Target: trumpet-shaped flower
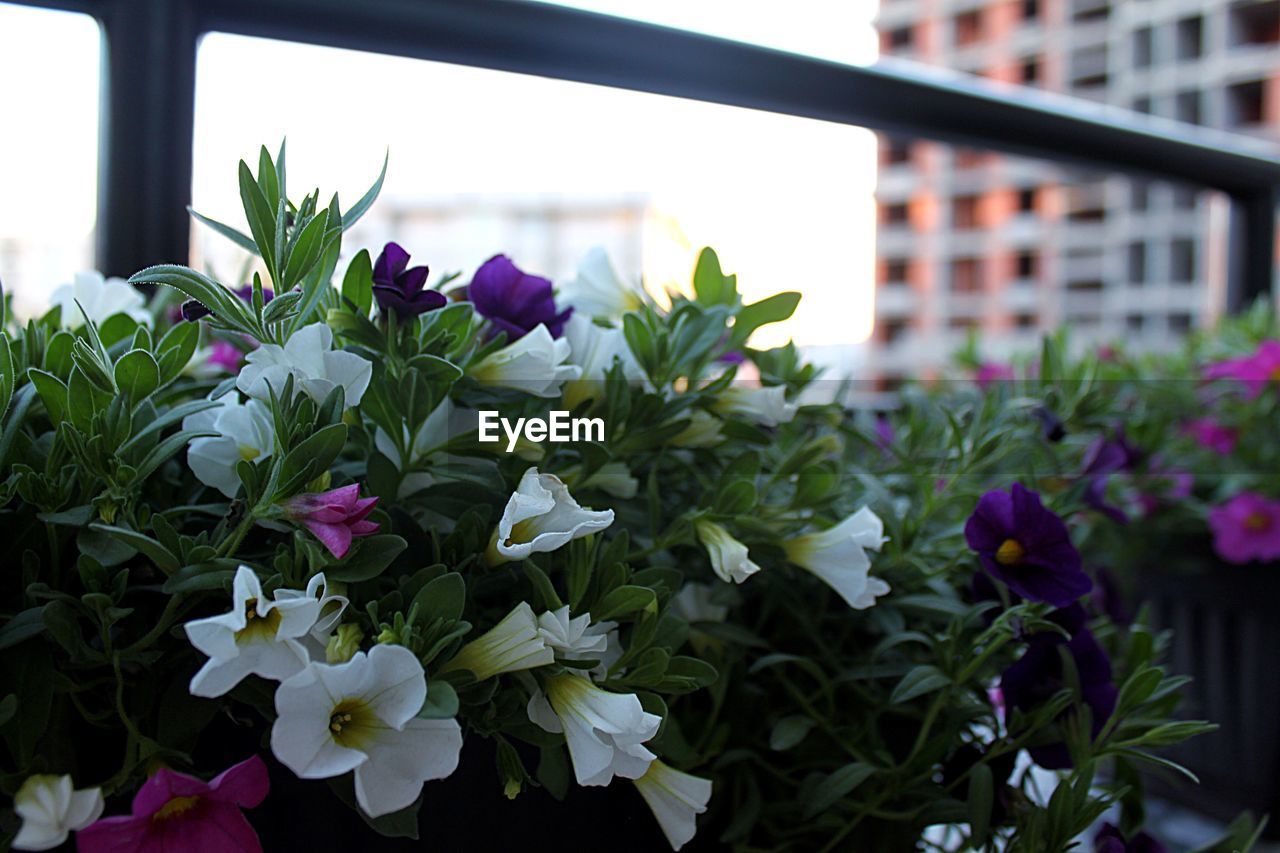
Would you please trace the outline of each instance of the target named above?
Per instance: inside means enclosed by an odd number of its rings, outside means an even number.
[[[679,850],[696,835],[696,816],[705,812],[712,793],[712,781],[673,769],[660,760],[654,760],[644,775],[634,781],[635,786],[649,806],[673,850]]]
[[[598,489],[613,497],[628,500],[635,497],[638,491],[639,481],[630,472],[625,463],[618,461],[607,463],[599,468],[579,484],[583,488],[593,488]]]
[[[280,589],[275,592],[276,601],[285,601],[298,599],[317,601],[319,605],[317,618],[307,635],[300,639],[312,659],[324,659],[331,635],[338,624],[349,603],[349,599],[344,595],[330,591],[331,585],[322,572],[310,578],[306,590]],[[358,647],[359,638],[354,641]],[[339,582],[338,588],[344,588]],[[352,653],[358,649],[352,648]],[[349,659],[349,653],[344,660]]]
[[[612,693],[597,687],[584,675],[566,673],[545,679],[544,692],[534,692],[526,710],[531,721],[548,732],[564,733],[578,784],[586,786],[608,785],[615,775],[634,780],[644,775],[656,756],[642,745],[655,736],[661,723],[659,716],[645,712],[637,695]]]
[[[194,620],[184,626],[189,640],[195,648],[210,658],[190,681],[190,694],[206,697],[222,696],[251,674],[274,680],[283,680],[295,674],[308,664],[309,657],[300,640],[309,633],[319,615],[322,603],[313,597],[282,597],[278,592],[272,600],[264,596],[259,579],[249,567],[241,566],[234,577],[232,609],[225,614]]]
[[[582,508],[574,499],[563,482],[553,475],[539,473],[536,468],[530,468],[525,473],[506,506],[486,555],[488,562],[493,565],[512,560],[523,560],[533,553],[554,551],[570,541],[610,527],[614,518],[613,510],[596,511]]]
[[[698,448],[715,446],[724,440],[723,431],[723,421],[703,409],[692,409],[689,414],[690,422],[687,427],[671,439],[671,444],[676,447],[689,448]]]
[[[597,246],[589,250],[579,261],[575,277],[560,288],[560,294],[564,301],[583,316],[614,320],[631,311],[637,310],[644,304],[643,291],[639,285],[626,282],[619,276],[604,249]]]
[[[379,528],[379,524],[366,520],[377,504],[378,497],[359,498],[359,484],[350,485],[321,493],[309,493],[296,496],[281,504],[289,518],[306,526],[337,559],[343,558],[350,549],[353,537],[360,537],[374,534]]]
[[[443,671],[462,669],[472,672],[476,679],[481,681],[499,674],[525,670],[554,663],[556,653],[546,642],[533,611],[528,603],[521,602],[491,630],[463,646],[454,657],[443,667]]]
[[[41,774],[29,776],[14,795],[14,810],[21,821],[20,829],[12,841],[12,848],[18,850],[49,850],[60,846],[65,842],[70,832],[82,830],[98,819],[105,807],[101,788],[74,790],[71,777]]]
[[[749,559],[747,546],[734,538],[723,526],[705,519],[700,519],[695,524],[695,530],[700,541],[707,550],[714,571],[724,582],[742,583],[751,575],[759,571],[760,567]]]
[[[84,325],[86,316],[97,325],[112,317],[119,314],[126,314],[140,324],[150,326],[153,319],[145,307],[145,300],[141,292],[121,278],[105,278],[101,273],[93,271],[75,273],[72,283],[62,285],[55,289],[50,297],[52,305],[60,308],[60,323],[63,328],[78,329]]]
[[[275,431],[273,418],[268,406],[257,399],[242,404],[237,393],[231,393],[219,398],[219,406],[190,415],[183,420],[183,429],[219,433],[216,437],[202,437],[191,440],[188,451],[188,464],[199,481],[233,499],[242,485],[236,469],[240,461],[256,462],[270,457],[275,451]]]
[[[358,652],[347,663],[332,665],[315,662],[280,685],[275,694],[277,717],[271,733],[272,752],[301,779],[331,778],[353,770],[355,794],[360,808],[373,818],[404,809],[417,799],[426,781],[448,777],[457,766],[462,743],[461,729],[454,719],[418,719],[427,696],[426,676],[415,654],[400,645],[376,645],[369,653]]]
[[[256,755],[229,768],[209,782],[162,767],[144,783],[132,800],[132,814],[103,818],[80,832],[76,838],[79,853],[166,853],[176,850],[229,853],[261,853],[262,848],[256,833],[243,814],[241,809],[257,807],[269,792],[269,777],[265,763]]]
[[[569,606],[565,605],[554,611],[548,611],[538,616],[538,632],[548,647],[552,649],[557,657],[564,660],[589,661],[603,660],[609,648],[608,633],[617,626],[615,622],[607,621],[592,625],[590,613],[584,613],[571,619]]]
[[[372,291],[382,311],[392,311],[402,318],[413,317],[444,306],[448,300],[444,295],[436,291],[424,289],[429,273],[429,268],[425,266],[408,268],[409,254],[396,242],[388,242],[375,262],[372,274],[373,282]]]
[[[729,609],[726,605],[714,602],[713,597],[716,588],[709,584],[690,582],[683,585],[679,591],[671,598],[671,610],[678,616],[691,624],[697,622],[723,622],[727,617]]]
[[[835,590],[852,607],[862,610],[875,604],[875,596],[887,593],[890,589],[883,581],[869,577],[870,560],[865,551],[879,551],[885,541],[882,520],[868,508],[864,507],[853,515],[829,529],[796,537],[783,544],[790,561],[810,571]]]
[[[369,384],[372,373],[372,363],[356,354],[332,349],[333,335],[329,327],[323,323],[314,323],[303,328],[292,335],[283,347],[275,344],[264,344],[246,356],[246,362],[237,379],[237,387],[248,396],[260,400],[270,400],[271,391],[282,394],[288,377],[293,376],[296,388],[320,403],[335,387],[342,386],[345,394],[345,406],[349,408],[359,404]]]
[[[496,255],[481,266],[476,272],[466,292],[477,313],[489,320],[493,334],[505,332],[509,342],[515,342],[541,325],[547,328],[551,337],[559,338],[565,321],[571,314],[572,308],[557,313],[552,284],[548,279],[524,273],[506,255]]]
[[[645,374],[632,353],[621,328],[602,327],[581,314],[570,317],[565,327],[564,338],[570,344],[570,361],[581,369],[581,376],[568,382],[563,386],[563,399],[566,407],[572,409],[587,400],[604,396],[606,374],[614,367],[615,362],[621,365],[623,377],[630,382],[639,382],[645,379]]]
[[[768,428],[792,421],[796,413],[797,406],[786,401],[786,388],[780,385],[759,388],[739,387],[729,387],[722,392],[714,405],[719,413],[738,415]]]
[[[470,375],[480,383],[501,387],[512,388],[534,396],[550,398],[559,396],[563,383],[581,377],[581,368],[568,362],[572,345],[565,339],[554,339],[545,326],[539,325],[512,343],[492,353],[469,368]]]
[[[1208,518],[1209,526],[1213,533],[1213,547],[1218,556],[1231,563],[1242,564],[1253,560],[1266,561],[1280,559],[1280,502],[1253,492],[1241,492],[1223,504],[1210,510]]]

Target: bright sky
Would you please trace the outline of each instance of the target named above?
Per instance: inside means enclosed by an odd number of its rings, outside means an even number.
[[[651,220],[675,226],[645,230],[642,271],[651,285],[686,279],[697,247],[714,245],[750,300],[787,288],[803,290],[805,298],[795,320],[759,346],[793,337],[805,344],[849,344],[865,339],[870,332],[874,252],[874,140],[866,130],[642,94],[391,57],[215,34],[202,41],[198,69],[193,202],[203,213],[241,223],[234,163],[288,136],[290,188],[337,190],[348,205],[368,185],[388,147],[392,157],[383,199],[404,203],[493,195],[504,198],[639,195],[650,199]],[[63,234],[82,234],[92,224],[96,136],[97,32],[88,18],[0,6],[0,79],[37,80],[39,85],[5,88],[0,105],[10,127],[39,128],[35,133],[4,133],[0,141],[0,235],[49,245]],[[851,62],[874,59],[873,0],[793,0],[786,4],[753,0],[583,0],[570,4]],[[252,98],[263,79],[306,80],[309,70],[323,70],[324,87],[290,84],[286,97]]]

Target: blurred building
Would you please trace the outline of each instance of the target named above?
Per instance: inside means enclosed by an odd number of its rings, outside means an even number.
[[[877,286],[871,363],[883,384],[937,372],[972,331],[980,332],[984,356],[996,359],[1034,345],[1040,331],[1067,324],[1083,347],[1115,339],[1145,350],[1170,346],[1221,305],[1223,200],[1193,187],[1148,184],[1111,175],[1090,175],[1037,162],[914,140],[881,138]],[[882,0],[879,22],[882,55],[907,58],[1012,84],[1038,87],[1183,122],[1250,134],[1280,137],[1280,0]]]

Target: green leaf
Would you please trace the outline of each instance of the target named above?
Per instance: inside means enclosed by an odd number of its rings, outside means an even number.
[[[361,538],[358,544],[341,563],[326,569],[326,574],[330,579],[346,582],[358,582],[368,580],[378,576],[384,572],[395,558],[407,548],[407,542],[399,536],[384,534]]]
[[[17,380],[8,335],[0,331],[0,417],[7,410],[15,389]],[[0,294],[0,300],[4,296]]]
[[[455,689],[449,682],[442,680],[429,681],[425,704],[417,716],[423,719],[451,719],[457,715],[459,708],[459,699]]]
[[[980,845],[985,841],[988,832],[994,795],[992,771],[987,764],[976,764],[969,773],[969,785],[968,806],[971,836],[971,843],[975,846]]]
[[[17,707],[17,698],[15,694],[10,693],[0,700],[0,727],[5,726],[13,717],[16,713]],[[2,294],[0,294],[0,305],[2,305]],[[3,314],[3,308],[0,308],[0,314]]]
[[[281,495],[285,494],[327,471],[345,445],[348,429],[344,423],[336,423],[322,428],[303,441],[287,454],[281,465],[279,478]]]
[[[931,665],[920,665],[909,671],[895,687],[890,696],[890,704],[896,704],[906,702],[944,687],[951,683],[951,679],[936,667]]]
[[[62,381],[52,374],[35,368],[30,368],[27,376],[38,393],[52,423],[55,428],[69,417],[68,400],[68,388]]]
[[[375,182],[365,194],[350,208],[342,218],[342,230],[349,230],[369,209],[381,191],[386,175],[389,158],[389,150],[384,157],[384,162],[379,175]]]
[[[20,612],[8,620],[0,630],[0,651],[9,648],[44,631],[43,612],[45,606],[41,605]]]
[[[277,205],[268,201],[261,188],[254,178],[247,164],[242,160],[239,164],[238,174],[241,200],[248,224],[259,254],[263,259],[274,283],[279,278],[275,248],[277,233],[276,215]]]
[[[182,567],[179,559],[158,542],[142,533],[124,528],[98,523],[89,525],[93,529],[98,530],[146,555],[167,575],[172,575]]]
[[[436,619],[451,621],[460,619],[463,614],[466,596],[466,585],[462,575],[456,572],[450,572],[428,582],[414,597],[409,609],[414,615],[415,622],[428,625]]]
[[[134,349],[125,353],[115,364],[114,375],[116,385],[129,401],[135,404],[147,397],[159,387],[161,379],[160,368],[154,357],[147,351],[140,349]]]
[[[372,287],[372,263],[368,249],[362,249],[351,261],[344,276],[341,290],[342,296],[353,304],[357,312],[364,316],[368,315],[373,302]]]
[[[848,764],[832,773],[818,784],[810,794],[810,798],[804,810],[804,818],[807,820],[817,816],[851,793],[877,771],[875,767],[866,763],[856,762]]]
[[[803,715],[791,715],[778,720],[771,731],[769,743],[771,749],[777,751],[785,751],[799,744],[816,724],[813,719]]]
[[[552,583],[546,573],[531,561],[525,559],[523,566],[525,573],[537,592],[543,608],[547,610],[557,610],[562,607],[563,603],[556,592]]]
[[[232,227],[197,212],[188,205],[187,210],[190,216],[209,227],[217,233],[229,239],[245,250],[255,255],[259,254],[257,246],[253,239],[249,236]]]
[[[178,290],[207,308],[223,322],[258,339],[263,338],[255,320],[242,300],[226,288],[192,269],[179,265],[155,265],[130,276],[129,283],[148,283],[164,285]]]
[[[202,437],[216,437],[219,433],[208,431],[183,430],[169,436],[153,447],[136,467],[133,478],[133,482],[142,482],[164,463],[194,439]]]
[[[597,622],[617,619],[648,608],[656,609],[656,596],[653,590],[646,587],[623,585],[612,590],[595,603],[591,610],[593,621]]]
[[[732,349],[745,344],[752,333],[763,325],[784,321],[791,317],[799,303],[801,297],[801,293],[788,291],[779,293],[762,300],[743,307],[736,316],[729,341],[728,348]]]
[[[182,567],[167,579],[162,588],[163,592],[171,594],[183,592],[229,588],[240,563],[237,559],[217,558],[212,560]]]
[[[44,353],[43,366],[45,370],[64,380],[69,374],[73,364],[72,357],[72,352],[76,338],[73,334],[64,330],[56,333],[49,340]]]
[[[175,380],[189,363],[199,344],[199,324],[184,322],[173,326],[161,339],[156,348],[160,370],[161,385],[166,385]]]
[[[716,251],[708,247],[704,247],[699,254],[694,273],[694,290],[699,304],[707,306],[736,304],[738,297],[736,283],[736,276],[723,274]]]
[[[36,397],[36,387],[32,384],[28,384],[19,389],[16,394],[11,413],[5,422],[3,431],[0,435],[0,465],[3,465],[32,403]]]

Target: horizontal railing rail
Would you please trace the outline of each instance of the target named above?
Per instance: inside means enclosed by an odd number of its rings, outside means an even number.
[[[661,26],[522,0],[20,0],[26,4],[86,12],[102,20],[106,44],[98,260],[107,271],[124,273],[157,260],[185,260],[189,229],[182,212],[190,197],[195,53],[200,34],[216,31],[354,49],[548,77],[775,112],[1141,176],[1186,182],[1226,192],[1232,200],[1227,302],[1233,309],[1272,289],[1275,267],[1276,204],[1280,187],[1280,149],[1262,141],[1132,113],[1060,95],[996,84],[912,63],[887,61],[863,68]]]

